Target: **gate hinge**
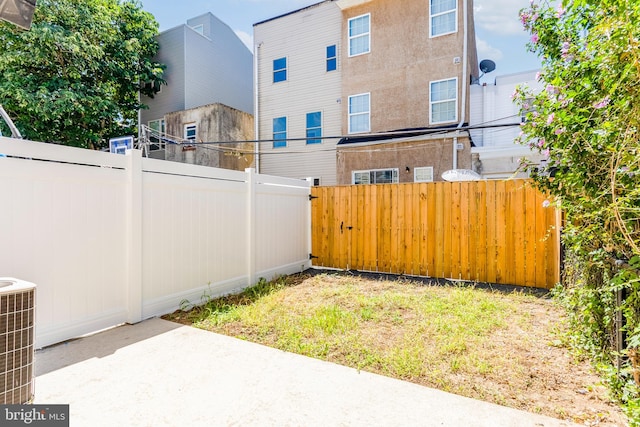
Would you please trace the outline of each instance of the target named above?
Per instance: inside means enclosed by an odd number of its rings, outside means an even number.
[[[309,201],[311,201],[311,200],[319,198],[318,196],[314,196],[310,194],[309,197]]]
[[[309,255],[309,259],[311,260],[319,258],[318,256],[314,256],[314,255],[310,253]]]

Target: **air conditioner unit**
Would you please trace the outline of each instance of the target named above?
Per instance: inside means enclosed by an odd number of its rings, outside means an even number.
[[[34,396],[34,327],[35,305],[35,284],[11,278],[0,278],[0,404],[23,404],[31,402]]]

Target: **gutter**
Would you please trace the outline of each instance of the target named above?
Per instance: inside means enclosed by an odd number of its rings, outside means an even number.
[[[260,49],[264,42],[254,42],[254,87],[255,91],[254,96],[254,141],[254,162],[256,173],[260,174],[260,152],[259,133],[259,92],[259,75],[258,71],[260,55]]]
[[[466,105],[467,89],[468,49],[468,0],[462,0],[463,4],[463,59],[462,82],[461,105],[461,119],[457,127],[458,130],[463,127],[466,117]],[[457,148],[458,139],[456,135],[453,140],[453,169],[457,169],[458,157]]]

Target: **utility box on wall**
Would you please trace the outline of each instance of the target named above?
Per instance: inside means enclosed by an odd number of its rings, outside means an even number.
[[[34,364],[35,284],[11,278],[0,278],[0,404],[23,404],[31,402],[34,396]]]

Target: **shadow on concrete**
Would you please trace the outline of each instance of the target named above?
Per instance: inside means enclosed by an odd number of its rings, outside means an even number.
[[[35,354],[36,377],[59,369],[94,358],[102,358],[113,354],[120,349],[181,327],[182,325],[171,322],[154,322],[152,318],[134,325],[126,324],[80,338],[67,341],[37,350]]]

